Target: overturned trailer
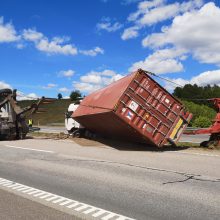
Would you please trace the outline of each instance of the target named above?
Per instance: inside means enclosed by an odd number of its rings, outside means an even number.
[[[184,129],[186,128],[193,115],[186,111],[182,103],[174,97],[154,80],[150,76],[149,72],[139,69],[139,70],[113,83],[108,86],[93,93],[84,98],[74,113],[73,118],[91,132],[97,133],[107,137],[124,139],[139,142],[143,142],[161,147],[169,142],[170,143],[175,144],[179,139]]]

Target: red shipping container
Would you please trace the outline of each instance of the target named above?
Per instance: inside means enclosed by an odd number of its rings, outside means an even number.
[[[183,131],[191,120],[192,116],[189,112],[185,112],[183,104],[162,87],[148,75],[147,71],[139,70],[113,83],[108,86],[93,93],[84,98],[73,115],[74,119],[92,132],[113,138],[117,138],[152,144],[161,147],[167,143],[176,143],[179,139]]]

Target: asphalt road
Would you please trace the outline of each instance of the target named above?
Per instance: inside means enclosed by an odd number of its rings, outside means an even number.
[[[126,146],[122,146],[107,147],[104,145],[97,146],[93,143],[83,146],[70,141],[40,140],[28,139],[30,140],[0,142],[1,157],[0,160],[0,177],[72,199],[139,220],[154,219],[219,219],[220,213],[220,173],[218,168],[220,167],[220,151],[205,151],[188,149],[179,151],[174,151],[171,149],[164,151],[157,151],[153,149],[148,150],[138,149],[138,148],[126,150]]]
[[[0,190],[0,219],[3,220],[34,220],[38,219],[43,220],[76,220],[79,218],[74,218],[74,217],[64,213],[48,207],[21,197],[14,194],[6,191]]]

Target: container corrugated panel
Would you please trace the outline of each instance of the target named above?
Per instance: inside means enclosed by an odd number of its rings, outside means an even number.
[[[73,118],[90,131],[114,138],[124,138],[132,141],[149,143],[160,147],[167,143],[167,142],[176,143],[185,128],[192,118],[192,114],[185,112],[184,107],[181,102],[174,97],[147,74],[147,71],[139,70],[117,81],[106,87],[91,94],[84,98],[80,105],[74,113]]]

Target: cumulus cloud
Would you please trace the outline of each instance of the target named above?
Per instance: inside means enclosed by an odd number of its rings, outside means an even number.
[[[220,34],[220,8],[216,6],[213,2],[211,2],[204,5],[201,9],[186,13],[180,16],[175,17],[171,25],[172,26],[163,27],[161,32],[152,34],[148,36],[144,39],[142,43],[144,47],[151,47],[157,49],[168,45],[172,45],[177,48],[182,48],[192,54],[195,59],[203,63],[215,64],[220,66],[220,46],[219,42]]]
[[[64,70],[59,72],[58,75],[58,76],[63,77],[71,78],[75,73],[75,71],[70,69],[68,70]]]
[[[205,86],[209,84],[210,86],[216,85],[220,86],[220,70],[218,69],[219,70],[206,71],[199,74],[189,79],[177,78],[172,78],[174,79],[168,78],[168,79],[178,84],[183,86],[186,84],[196,84],[199,86]],[[166,89],[170,90],[170,91],[174,89],[176,87],[175,84],[170,84],[172,83],[165,82],[165,85]]]
[[[11,23],[4,23],[4,21],[3,17],[0,17],[0,43],[5,43],[17,41],[20,39],[20,36],[18,36],[14,27]]]
[[[139,33],[138,34],[139,27],[135,26],[133,27],[131,27],[124,30],[121,36],[122,40],[126,40],[130,39],[135,38],[137,37]]]
[[[108,32],[114,32],[122,28],[124,26],[121,23],[117,22],[111,22],[111,19],[109,18],[102,18],[102,21],[96,25],[97,29],[97,30],[101,31],[99,30],[104,30]]]
[[[110,70],[105,70],[100,72],[94,71],[92,71],[80,77],[80,81],[78,82],[73,82],[73,84],[74,88],[79,90],[82,92],[89,93],[101,88],[109,84],[122,78],[124,76],[121,74],[119,74],[114,71]]]
[[[181,49],[177,49],[171,48],[169,49],[157,50],[157,51],[147,57],[145,60],[134,63],[129,69],[129,71],[134,71],[140,68],[153,72],[157,74],[173,73],[183,71],[184,69],[182,64],[181,61],[182,60],[186,58],[185,53],[185,51]]]
[[[176,2],[169,4],[164,4],[167,2],[164,0],[155,0],[151,1],[143,1],[138,4],[138,8],[136,12],[130,14],[128,18],[128,21],[132,22],[134,26],[138,27],[135,31],[133,35],[133,37],[124,38],[124,40],[134,38],[138,36],[138,29],[141,29],[147,26],[150,26],[166,20],[171,19],[178,15],[182,14],[189,11],[189,12],[199,8],[202,6],[203,2],[202,0],[192,0],[180,3],[181,2]],[[127,29],[130,30],[128,27],[124,32],[122,36],[126,33],[128,33]]]
[[[27,95],[20,91],[17,91],[17,99],[18,101],[25,100],[34,100],[39,99],[39,96],[37,94],[33,93],[31,93],[27,94]]]
[[[82,54],[89,56],[97,56],[99,54],[104,54],[104,50],[103,49],[99,47],[95,47],[94,49],[88,50],[80,50],[79,52]]]
[[[44,35],[40,32],[35,31],[37,30],[31,29],[24,29],[23,32],[23,37],[25,40],[37,42],[36,41],[43,39],[41,38],[44,38]]]
[[[0,89],[6,89],[7,88],[12,89],[12,86],[7,83],[3,82],[5,81],[0,81]]]
[[[69,89],[65,87],[61,87],[63,88],[59,88],[59,92],[65,92],[63,93],[70,92],[70,89]],[[69,98],[69,97],[68,96],[68,98]]]
[[[77,53],[77,48],[74,46],[70,44],[64,44],[59,41],[55,39],[54,39],[50,41],[49,40],[45,38],[46,39],[42,39],[36,44],[36,48],[41,51],[45,52],[49,54],[55,54],[72,55],[76,55]]]
[[[57,87],[57,84],[52,83],[48,83],[47,85],[42,88],[47,89],[51,89]]]
[[[3,17],[0,17],[0,43],[4,43],[15,42],[17,43],[16,46],[17,49],[23,49],[26,45],[28,42],[32,42],[36,49],[49,55],[69,55],[73,56],[78,54],[78,50],[76,46],[75,45],[68,42],[69,40],[70,42],[70,37],[65,36],[63,37],[54,37],[50,39],[41,32],[40,32],[33,28],[25,29],[21,30],[22,35],[17,35],[17,33],[14,27],[11,23],[4,23]],[[99,54],[103,54],[104,52],[103,48],[97,47],[92,48],[94,49],[86,50],[80,50],[80,53],[89,56],[95,56]],[[110,31],[114,31],[119,28],[120,28],[120,24],[117,22],[112,25],[110,23],[106,26],[106,30]],[[99,26],[104,28],[104,26]]]

